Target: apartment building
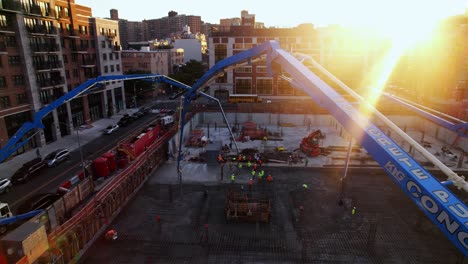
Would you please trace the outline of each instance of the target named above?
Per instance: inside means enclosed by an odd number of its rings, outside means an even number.
[[[123,71],[122,66],[121,49],[119,34],[119,25],[118,21],[96,18],[91,18],[91,22],[93,26],[95,34],[97,57],[98,66],[101,76],[118,75],[122,75]],[[92,93],[102,94],[102,101],[101,110],[107,116],[111,116],[116,113],[125,109],[125,105],[124,86],[122,81],[111,81],[102,85],[102,88]]]
[[[46,1],[32,0],[1,0],[0,5],[0,146],[4,144],[20,127],[24,123],[32,120],[34,113],[48,105],[61,96],[75,88],[90,78],[94,78],[100,75],[97,50],[96,30],[91,19],[92,13],[90,8],[76,4],[74,0],[50,0]],[[31,148],[43,145],[56,140],[72,133],[73,129],[103,117],[104,101],[102,93],[93,92],[81,96],[65,103],[52,111],[41,120],[45,128],[32,131],[24,137],[33,137],[28,144],[19,149],[18,154]]]
[[[126,50],[122,51],[122,63],[124,72],[133,71],[140,71],[155,74],[168,75],[174,73],[174,69],[183,64],[184,60],[184,53],[183,49],[168,49],[152,50],[148,47],[142,47],[142,50],[138,51],[132,50]]]

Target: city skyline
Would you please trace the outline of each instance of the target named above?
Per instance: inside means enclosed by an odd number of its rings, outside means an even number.
[[[184,0],[165,1],[155,5],[153,1],[145,0],[139,0],[129,6],[128,1],[116,0],[111,3],[103,1],[83,0],[76,0],[77,4],[92,7],[93,16],[105,18],[110,16],[109,9],[117,9],[119,13],[119,18],[134,21],[139,21],[164,17],[172,10],[180,14],[201,16],[204,22],[217,24],[221,18],[240,17],[240,12],[245,9],[256,16],[256,21],[265,23],[265,27],[294,27],[303,23],[312,23],[318,26],[325,26],[331,24],[338,24],[346,26],[366,26],[381,27],[396,22],[410,23],[415,17],[445,17],[449,15],[462,14],[466,12],[467,5],[465,0],[430,0],[426,1],[416,0],[409,2],[402,0],[382,1],[356,0],[352,1],[332,0],[325,1],[319,0],[290,0],[287,5],[274,3],[265,0],[253,1],[227,1],[222,3],[222,8],[219,8],[219,1],[206,0],[202,6],[199,2]],[[156,8],[139,8],[153,6]]]

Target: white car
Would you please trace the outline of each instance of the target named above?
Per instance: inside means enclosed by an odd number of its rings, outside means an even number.
[[[116,124],[114,125],[109,125],[105,130],[105,134],[108,135],[109,135],[115,132],[119,127],[120,126]]]
[[[10,191],[12,184],[10,180],[5,178],[0,178],[0,193],[8,193]]]

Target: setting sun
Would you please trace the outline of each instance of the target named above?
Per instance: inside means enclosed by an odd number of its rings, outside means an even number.
[[[355,7],[353,10],[357,10],[356,14],[359,18],[354,20],[341,22],[357,29],[372,32],[379,36],[388,40],[390,44],[389,49],[366,75],[362,83],[362,88],[365,88],[366,98],[369,103],[375,105],[378,98],[394,68],[402,55],[417,46],[420,47],[430,45],[430,40],[433,36],[434,29],[441,20],[450,16],[464,13],[466,6],[454,1],[405,1],[398,1],[375,3],[375,1],[370,1],[358,2],[362,5],[368,5],[369,9],[360,9]]]

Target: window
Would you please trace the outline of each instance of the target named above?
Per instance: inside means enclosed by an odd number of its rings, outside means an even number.
[[[14,75],[13,78],[13,82],[15,86],[21,86],[25,84],[25,80],[23,75]]]
[[[79,77],[79,70],[77,69],[73,69],[73,77]]]
[[[4,97],[0,97],[0,108],[5,108],[10,107],[10,100],[8,96],[2,96]]]
[[[68,63],[68,56],[67,55],[63,55],[63,59],[64,63]]]
[[[292,95],[294,91],[294,89],[289,82],[283,79],[279,78],[278,79],[278,88],[277,86],[278,91],[278,95]]]
[[[252,71],[252,67],[250,66],[246,67],[239,67],[235,69],[235,72],[238,73],[251,73]]]
[[[106,48],[106,41],[101,41],[101,46],[102,48]]]
[[[28,103],[28,101],[25,93],[21,93],[23,94],[17,94],[16,97],[17,104],[24,104]]]
[[[221,44],[215,46],[215,63],[216,63],[221,60],[226,58],[227,56],[227,45]]]
[[[18,56],[9,56],[8,59],[9,65],[14,66],[19,66],[20,64],[20,57]]]
[[[64,72],[66,73],[66,77],[67,79],[70,78],[70,72],[71,71],[67,70]]]
[[[78,58],[77,54],[73,53],[75,54],[72,54],[71,58],[72,62],[77,62]]]
[[[4,76],[0,76],[0,89],[6,88],[7,85],[6,80]]]
[[[115,59],[118,60],[119,58],[119,53],[115,53]]]
[[[114,72],[114,65],[112,65],[110,66],[111,72]]]
[[[42,104],[48,104],[50,101],[49,94],[49,90],[44,90],[39,93],[40,100]]]
[[[245,79],[236,78],[235,83],[235,93],[238,94],[251,94],[251,90],[252,82],[251,78]]]
[[[107,73],[108,73],[108,66],[104,66],[104,72]]]
[[[109,59],[112,60],[113,60],[113,53],[109,53]]]
[[[271,95],[272,93],[272,79],[257,79],[257,94]]]
[[[120,69],[120,65],[118,63],[116,66],[116,71],[118,71],[119,73]]]
[[[6,16],[4,15],[0,15],[0,27],[6,27],[8,26]]]
[[[107,60],[107,54],[105,53],[101,54],[103,55],[103,60]]]
[[[256,72],[259,73],[266,73],[267,71],[267,70],[266,66],[257,66],[256,68]]]
[[[17,45],[16,39],[15,36],[10,36],[6,37],[6,43],[8,47],[16,47]]]
[[[79,25],[78,29],[79,27],[79,33],[86,35],[87,33],[87,27],[83,25]]]

